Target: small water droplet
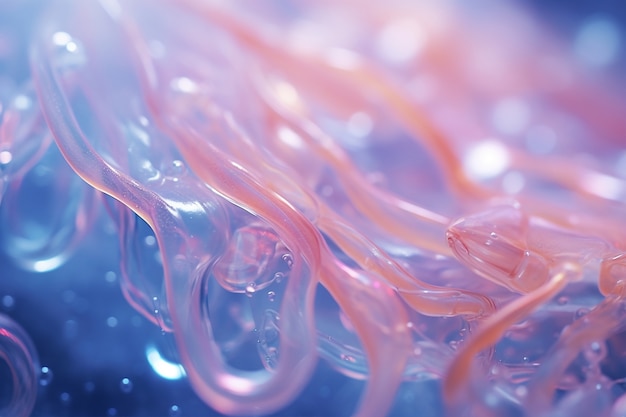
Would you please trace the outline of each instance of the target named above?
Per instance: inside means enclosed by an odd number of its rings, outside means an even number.
[[[9,310],[13,308],[15,303],[15,301],[13,297],[9,295],[6,295],[2,297],[2,305],[5,309]]]
[[[52,39],[53,43],[56,47],[56,58],[58,61],[58,65],[67,68],[83,65],[86,60],[83,48],[79,41],[68,34],[64,32],[58,32],[53,35]]]
[[[154,310],[153,311],[154,316],[160,328],[162,333],[165,333],[165,327],[163,321],[163,317],[161,313],[160,305],[160,301],[158,297],[153,295],[152,299],[153,305]]]
[[[46,366],[41,367],[40,379],[39,377],[39,382],[41,386],[47,386],[52,382],[53,376],[52,370]]]
[[[69,393],[65,392],[64,392],[60,394],[60,399],[63,405],[69,405],[69,404],[71,401],[71,397]]]
[[[128,378],[123,378],[120,383],[120,387],[121,391],[128,394],[129,393],[132,391],[133,387],[132,381]]]
[[[116,317],[110,316],[112,317],[107,318],[106,322],[108,327],[113,328],[117,327],[118,323],[118,319]]]
[[[105,273],[105,278],[106,282],[110,283],[114,283],[117,279],[117,277],[116,273],[112,271],[109,271]]]
[[[169,410],[169,417],[178,417],[182,416],[181,408],[177,405],[172,405]]]
[[[491,232],[490,235],[491,238],[495,240],[499,239],[498,238],[498,236],[495,232]]]
[[[268,299],[270,302],[274,302],[275,300],[276,295],[274,291],[270,291],[267,293]]]
[[[589,363],[592,367],[596,366],[606,357],[607,351],[605,343],[601,342],[594,341],[589,345],[587,349],[585,349],[583,353],[585,358]]]
[[[280,284],[282,281],[284,277],[284,274],[279,272],[274,275],[274,281],[278,284]]]
[[[152,299],[153,305],[153,311],[155,316],[159,321],[160,311],[160,302],[158,298],[159,297],[154,296]]]
[[[343,360],[347,362],[354,363],[356,362],[356,360],[353,356],[344,354],[341,354],[340,357]]]
[[[290,270],[293,266],[293,256],[289,253],[287,253],[282,256],[283,263],[284,261],[285,263]]]
[[[12,160],[13,158],[13,154],[12,156],[11,152],[5,150],[0,152],[0,165],[5,165],[9,164]],[[1,108],[0,106],[0,110],[1,112]]]
[[[580,318],[585,316],[589,313],[589,309],[583,307],[583,308],[578,309],[575,314],[576,318]]]
[[[253,296],[256,291],[256,284],[254,283],[250,283],[246,286],[245,291],[246,296],[251,297]]]
[[[565,296],[560,296],[562,297],[558,297],[557,302],[557,304],[562,305],[568,304],[569,298]]]

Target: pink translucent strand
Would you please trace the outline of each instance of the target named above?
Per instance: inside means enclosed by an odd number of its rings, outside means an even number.
[[[118,231],[121,250],[122,290],[130,305],[164,331],[173,333],[182,362],[194,390],[209,406],[228,414],[266,414],[285,408],[308,383],[319,356],[344,375],[368,380],[354,414],[374,417],[388,413],[402,381],[442,378],[442,395],[448,415],[559,415],[596,408],[605,415],[624,406],[613,390],[620,383],[603,374],[611,341],[622,332],[624,259],[623,212],[626,184],[609,155],[621,149],[626,132],[623,98],[612,92],[613,79],[590,76],[559,40],[519,8],[483,0],[483,14],[470,15],[460,2],[294,2],[291,13],[269,3],[261,7],[240,2],[104,1],[50,9],[34,41],[31,59],[33,79],[20,93],[40,106],[9,106],[0,125],[0,151],[10,152],[13,160],[0,166],[0,201],[18,201],[23,183],[36,168],[55,170],[53,215],[40,219],[39,247],[23,245],[29,209],[4,203],[0,208],[3,224],[15,224],[2,233],[7,252],[26,268],[42,272],[63,264],[94,222],[97,204],[104,204]],[[527,110],[525,124],[516,132],[492,119],[513,103]],[[144,221],[156,237],[162,266],[137,249]],[[520,132],[552,132],[554,150],[537,152]],[[423,42],[408,59],[391,45],[400,33]],[[259,356],[257,369],[243,369],[232,357]],[[322,287],[333,303],[315,308]],[[572,366],[585,376],[580,381],[572,377]],[[256,338],[256,350],[246,351],[250,338]]]

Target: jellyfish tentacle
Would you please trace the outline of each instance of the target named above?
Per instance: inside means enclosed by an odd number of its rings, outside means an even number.
[[[467,389],[472,390],[472,386],[479,387],[479,385],[468,384],[472,370],[474,358],[483,350],[496,343],[510,326],[521,320],[533,311],[556,295],[570,282],[578,277],[581,273],[580,267],[572,263],[566,263],[555,266],[549,281],[539,288],[532,292],[524,295],[506,305],[484,321],[476,333],[467,341],[451,364],[444,382],[444,395],[451,404],[462,404],[461,398],[467,393],[462,392]]]

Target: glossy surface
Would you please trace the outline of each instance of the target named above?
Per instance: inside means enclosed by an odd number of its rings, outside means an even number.
[[[26,52],[8,49],[1,75],[7,86],[0,97],[0,233],[8,281],[3,306],[21,324],[48,312],[57,323],[33,340],[38,354],[19,329],[20,353],[7,346],[3,357],[15,376],[13,397],[21,413],[110,415],[415,415],[479,416],[622,415],[624,387],[624,199],[626,195],[626,102],[619,70],[624,68],[624,30],[611,15],[590,16],[571,37],[556,35],[536,19],[528,8],[486,0],[469,7],[461,2],[268,2],[256,7],[243,2],[114,0],[75,3],[60,1],[40,10],[32,26],[6,27],[6,39],[28,39],[28,71],[18,61]],[[75,372],[50,366],[58,355],[69,355],[76,364]],[[44,298],[37,314],[19,304]],[[35,403],[33,379],[39,377],[39,401]],[[8,2],[5,9],[17,16],[22,9]],[[7,333],[17,326],[7,318]]]

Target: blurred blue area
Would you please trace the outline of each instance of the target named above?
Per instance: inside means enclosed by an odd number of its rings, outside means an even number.
[[[69,262],[58,269],[44,274],[22,271],[6,255],[0,254],[0,311],[10,316],[30,334],[39,353],[41,366],[45,367],[33,416],[206,416],[219,415],[198,399],[185,379],[169,380],[159,376],[148,360],[147,349],[153,346],[166,361],[174,362],[176,358],[172,339],[135,312],[124,299],[119,288],[119,259],[117,238],[106,230],[106,216],[101,212],[101,221]],[[43,2],[32,0],[1,0],[0,5],[0,102],[29,77],[27,60],[28,40]],[[304,393],[291,405],[275,415],[288,416],[337,416],[350,415],[362,389],[362,382],[351,380],[338,374],[320,361],[314,377]],[[518,2],[533,9],[544,22],[566,38],[572,38],[582,23],[592,16],[607,16],[621,26],[623,48],[626,43],[626,2],[622,0],[526,0]],[[438,382],[404,384],[397,398],[397,403],[391,414],[397,416],[437,416],[441,407]],[[626,66],[626,54],[621,53],[621,61],[615,65],[621,70]]]

